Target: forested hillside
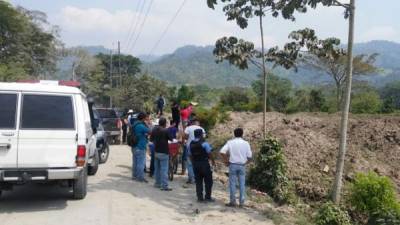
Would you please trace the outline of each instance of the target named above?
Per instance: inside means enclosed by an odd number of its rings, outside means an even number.
[[[214,56],[212,54],[213,46],[204,47],[186,46],[176,50],[174,53],[162,56],[157,60],[144,65],[144,69],[155,76],[172,84],[207,84],[214,87],[235,86],[249,86],[257,77],[258,71],[254,68],[250,67],[250,69],[242,71],[226,63],[216,64]],[[371,75],[361,78],[372,82],[374,85],[381,86],[391,81],[400,79],[400,44],[386,41],[371,41],[373,42],[355,44],[355,52],[358,54],[369,54],[378,53],[376,64],[381,70],[379,74]],[[299,68],[297,73],[280,68],[276,68],[274,71],[278,76],[288,78],[295,84],[299,86],[306,85],[318,85],[330,82],[332,81],[328,76],[309,68]]]

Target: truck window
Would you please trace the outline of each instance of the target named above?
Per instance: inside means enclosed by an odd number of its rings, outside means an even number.
[[[72,97],[68,96],[60,96],[38,95],[23,95],[23,101],[21,125],[21,129],[74,129],[74,115],[73,110]]]
[[[101,118],[118,118],[114,110],[112,109],[96,109]]]
[[[15,129],[16,125],[16,118],[17,98],[17,94],[6,94],[0,93],[0,129]]]

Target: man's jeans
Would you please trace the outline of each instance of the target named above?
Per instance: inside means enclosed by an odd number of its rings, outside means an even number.
[[[155,153],[155,178],[155,186],[164,189],[168,188],[168,178],[169,160],[169,156],[168,154],[160,153]]]
[[[193,166],[191,161],[189,157],[188,156],[188,149],[187,145],[184,145],[184,151],[185,161],[185,165],[187,169],[188,173],[188,181],[190,182],[194,182],[195,180],[195,174],[194,176]]]
[[[144,180],[144,171],[146,159],[146,152],[147,151],[136,148],[132,151],[133,155],[133,167],[132,165],[133,171],[132,178],[140,181]]]
[[[186,165],[188,173],[188,181],[193,182],[195,181],[195,175],[194,173],[192,161],[188,158],[187,157],[186,164]]]
[[[240,205],[244,204],[245,198],[245,180],[246,170],[245,165],[234,164],[230,164],[229,167],[229,179],[230,199],[230,203],[236,204],[236,189],[237,181],[239,181],[240,197]]]

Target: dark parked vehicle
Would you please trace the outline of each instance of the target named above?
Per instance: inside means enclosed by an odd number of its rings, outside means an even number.
[[[99,161],[101,164],[106,163],[107,160],[109,156],[110,151],[107,138],[107,135],[101,122],[97,128],[96,138],[97,138],[96,144],[96,148],[99,154]]]
[[[96,108],[96,114],[98,114],[94,117],[98,117],[99,120],[103,127],[108,139],[108,143],[112,144],[117,143],[119,143],[121,134],[121,130],[120,126],[121,122],[120,119],[114,109],[106,108]]]

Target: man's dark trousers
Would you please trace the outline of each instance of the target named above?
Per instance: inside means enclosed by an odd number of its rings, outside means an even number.
[[[202,200],[206,199],[207,200],[211,199],[212,190],[213,182],[212,173],[210,165],[208,161],[192,161],[195,177],[196,187],[196,191],[198,200]],[[205,197],[203,194],[203,184],[204,182],[205,190]]]

